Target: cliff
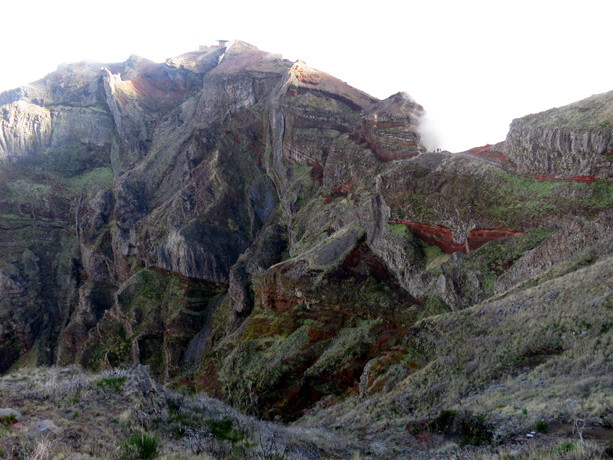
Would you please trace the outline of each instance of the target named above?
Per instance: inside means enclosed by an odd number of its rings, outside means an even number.
[[[566,106],[527,116],[513,121],[506,142],[507,157],[515,163],[520,172],[552,178],[613,178],[613,91],[588,98]]]

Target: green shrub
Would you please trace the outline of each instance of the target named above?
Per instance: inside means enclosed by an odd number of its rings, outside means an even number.
[[[574,443],[569,441],[564,441],[559,443],[556,449],[556,451],[560,454],[568,453],[569,452],[574,451],[577,447],[578,446]]]
[[[188,385],[181,385],[176,388],[177,391],[188,394],[193,395],[197,394],[196,392],[193,388]]]
[[[170,431],[176,439],[180,439],[186,432],[188,428],[194,426],[194,422],[189,415],[184,413],[172,412],[167,420],[166,424]]]
[[[535,431],[539,432],[540,433],[546,433],[549,427],[548,423],[547,423],[543,421],[540,421],[536,423],[535,427]]]
[[[232,419],[226,418],[220,421],[210,421],[208,424],[209,429],[210,429],[213,436],[219,440],[226,440],[234,443],[242,441],[244,437],[243,433],[233,428],[233,424]]]
[[[159,454],[160,445],[158,435],[142,432],[134,433],[123,442],[122,449],[122,458],[126,460],[143,460],[156,458]]]
[[[443,410],[437,418],[430,421],[427,425],[427,430],[434,433],[444,434],[450,430],[454,421],[458,414],[456,411]]]
[[[103,378],[96,383],[97,386],[104,390],[113,392],[118,393],[122,391],[126,381],[126,377],[112,377],[108,378]]]
[[[491,443],[493,438],[493,434],[485,422],[485,414],[476,415],[468,413],[445,410],[439,416],[428,423],[426,429],[431,432],[450,435],[458,435],[462,437],[461,445],[472,445],[479,446]]]
[[[12,413],[11,414],[4,416],[0,417],[0,425],[8,426],[14,423],[16,423],[16,415]]]

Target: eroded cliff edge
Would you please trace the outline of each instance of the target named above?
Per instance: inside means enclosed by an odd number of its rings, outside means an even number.
[[[612,122],[613,106],[613,92],[603,93],[566,106],[527,116],[513,121],[506,142],[506,151],[508,156],[516,165],[520,172],[553,178],[613,178],[611,163],[613,159],[613,126]]]

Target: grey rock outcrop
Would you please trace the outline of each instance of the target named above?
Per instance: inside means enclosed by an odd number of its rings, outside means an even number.
[[[0,295],[5,296],[18,295],[23,293],[26,288],[25,282],[22,278],[20,273],[17,267],[11,264],[0,266]]]
[[[613,92],[594,96],[567,106],[553,109],[514,120],[511,125],[506,141],[506,155],[522,173],[559,178],[570,178],[584,176],[594,178],[613,178]]]
[[[0,408],[0,418],[5,417],[14,418],[15,421],[19,421],[21,419],[22,415],[18,410],[10,408]]]
[[[20,100],[1,107],[2,117],[0,121],[0,162],[13,161],[17,159],[38,154],[48,145],[51,137],[51,114],[50,110],[40,106]]]
[[[523,282],[544,273],[561,262],[569,264],[571,269],[572,264],[580,265],[587,261],[592,262],[613,251],[613,223],[610,218],[605,217],[595,221],[587,221],[578,217],[568,225],[552,234],[536,248],[527,252],[496,280],[495,291],[499,294]]]
[[[43,437],[50,438],[59,436],[65,431],[56,425],[53,421],[49,420],[44,420],[37,423],[29,429],[28,434],[29,438],[36,438]]]

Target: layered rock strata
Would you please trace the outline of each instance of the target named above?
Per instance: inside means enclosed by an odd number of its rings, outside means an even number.
[[[517,119],[512,122],[506,141],[506,153],[509,159],[515,163],[520,172],[551,178],[584,178],[613,178],[613,91],[591,97],[573,104]]]

